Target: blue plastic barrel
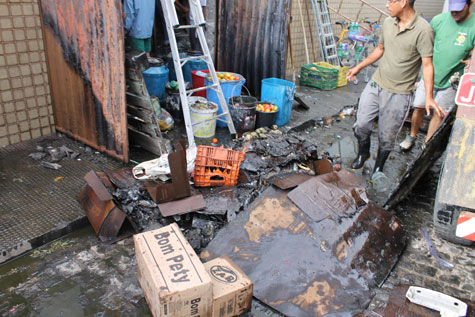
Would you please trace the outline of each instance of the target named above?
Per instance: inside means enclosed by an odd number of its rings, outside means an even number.
[[[192,81],[192,71],[201,70],[208,70],[208,66],[207,64],[204,60],[198,59],[200,60],[190,60],[185,63],[182,67],[184,78],[185,81],[190,83],[191,85]],[[190,56],[195,56],[198,54],[190,54]]]
[[[169,80],[172,81],[172,80],[176,81],[177,79],[175,71],[173,57],[171,53],[167,56],[168,67],[169,65]],[[181,59],[182,58],[188,57],[188,55],[184,53],[180,53],[179,55]],[[182,72],[184,68],[184,66],[183,65],[182,68]]]
[[[246,81],[242,75],[233,72],[233,76],[241,78],[239,80],[231,81],[220,81],[220,85],[223,92],[224,98],[226,101],[229,110],[229,98],[237,96],[241,94],[242,87]],[[223,111],[216,92],[212,89],[207,89],[207,100],[218,104],[218,115],[224,112]],[[220,120],[217,120],[217,127],[227,127],[226,123]],[[205,86],[212,85],[212,81],[209,77],[205,77]],[[225,116],[219,118],[225,120]]]
[[[275,124],[280,127],[287,124],[290,120],[293,101],[294,95],[295,83],[287,81],[277,78],[268,78],[263,80],[262,79],[261,94],[261,99],[276,105],[280,108],[276,119]]]
[[[166,98],[165,86],[169,80],[169,69],[165,66],[161,66],[157,67],[151,67],[143,72],[143,77],[148,91],[150,96],[158,97],[161,103],[165,102]]]

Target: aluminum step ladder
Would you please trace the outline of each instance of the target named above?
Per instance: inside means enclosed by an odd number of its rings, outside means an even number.
[[[338,57],[336,45],[332,29],[332,25],[327,5],[325,0],[311,0],[315,22],[318,33],[320,44],[321,53],[322,59],[326,62],[335,66],[340,66],[340,61]]]
[[[231,134],[234,135],[236,133],[227,104],[222,91],[207,44],[203,28],[206,24],[203,14],[200,2],[199,0],[189,0],[190,9],[190,13],[194,21],[194,25],[180,25],[174,4],[175,0],[161,0],[162,9],[164,14],[175,70],[179,87],[180,97],[185,124],[188,142],[188,148],[195,144],[193,132],[193,125],[191,121],[188,98],[194,93],[202,90],[211,89],[215,90],[222,110],[222,113],[200,122],[197,124],[212,120],[219,120],[226,123]],[[189,90],[186,90],[182,67],[187,61],[200,59],[206,62],[211,76],[212,81],[211,85]],[[175,30],[180,30],[183,29],[195,29],[199,40],[203,55],[180,58],[178,47],[175,35]]]

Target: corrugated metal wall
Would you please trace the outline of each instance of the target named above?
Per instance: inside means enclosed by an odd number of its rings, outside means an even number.
[[[275,77],[281,78],[285,76],[288,24],[290,9],[290,0],[220,0],[218,11],[218,36],[216,54],[217,70],[237,72],[246,78],[246,84],[252,95],[260,95],[260,86],[262,78]]]
[[[73,137],[95,148],[125,161],[128,161],[128,144],[126,115],[123,31],[121,1],[117,0],[96,1],[92,0],[73,1],[53,0],[41,0],[40,4],[43,18],[47,59],[56,126],[56,129]]]
[[[310,61],[311,62],[321,61],[320,48],[312,9],[311,0],[292,0],[290,31],[292,53],[296,75],[300,73],[301,66],[307,63],[304,41],[304,33],[306,37]],[[355,20],[357,16],[362,17],[368,17],[372,21],[380,19],[381,15],[379,12],[366,5],[361,6],[361,1],[357,0],[326,0],[329,6],[336,9],[340,8],[339,12],[351,19]],[[415,7],[416,11],[423,13],[426,19],[431,19],[436,15],[442,12],[444,4],[444,0],[416,0]],[[366,2],[382,11],[387,12],[386,6],[387,0],[366,0]],[[334,23],[339,20],[345,20],[342,16],[331,12],[331,19],[333,23],[333,28],[334,35],[338,35],[342,29]],[[291,80],[293,71],[291,61],[289,48],[287,62],[287,78]],[[299,1],[302,9],[302,15],[300,15],[299,6]],[[304,23],[304,30],[302,27],[302,19]]]

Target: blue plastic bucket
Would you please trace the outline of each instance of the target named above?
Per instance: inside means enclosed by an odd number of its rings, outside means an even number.
[[[158,97],[161,103],[165,102],[166,96],[165,87],[169,79],[169,71],[166,66],[161,66],[157,67],[151,67],[143,72],[143,77],[148,91],[150,96]]]
[[[241,94],[242,87],[246,80],[242,75],[233,72],[233,76],[241,78],[239,80],[231,81],[220,81],[220,85],[223,92],[224,97],[226,101],[229,110],[229,98],[237,96]],[[216,103],[218,106],[218,115],[223,113],[221,105],[218,99],[217,93],[212,89],[207,89],[207,100]],[[217,127],[226,127],[227,125],[226,123],[220,120],[217,120]],[[205,76],[205,86],[213,85],[211,79]],[[219,119],[225,119],[224,116]]]
[[[262,79],[261,94],[261,99],[276,105],[279,107],[275,124],[280,127],[287,124],[290,120],[293,101],[294,95],[295,83],[287,81],[277,78],[268,78],[263,80]]]

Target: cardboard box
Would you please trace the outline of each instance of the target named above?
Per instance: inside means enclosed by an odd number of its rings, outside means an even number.
[[[177,224],[173,224],[163,228],[134,235],[135,250],[139,281],[152,314],[156,317],[161,316],[211,316],[212,290],[211,278],[196,254],[182,233]]]
[[[213,286],[213,302],[212,307],[213,317],[218,317],[237,316],[251,310],[253,287],[253,282],[229,257],[223,256],[210,261],[204,264],[205,267],[211,278]]]

